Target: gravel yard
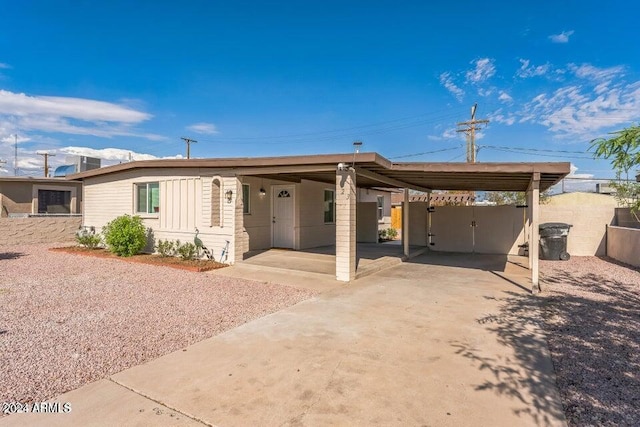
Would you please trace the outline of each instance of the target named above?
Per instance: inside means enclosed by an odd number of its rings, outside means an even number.
[[[545,327],[566,415],[570,425],[618,425],[640,426],[640,272],[608,260],[591,257],[574,257],[566,262],[541,261],[541,274],[543,289]]]
[[[183,271],[168,268],[47,251],[49,245],[0,246],[0,386],[0,401],[25,402],[41,401],[184,347],[249,321],[311,297],[313,292],[283,286]]]

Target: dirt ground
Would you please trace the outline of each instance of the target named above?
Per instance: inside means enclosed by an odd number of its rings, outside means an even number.
[[[635,426],[640,425],[640,271],[607,259],[592,257],[573,257],[568,262],[541,261],[541,274],[543,289],[543,315],[558,385],[569,424],[577,426],[592,425],[620,425]]]

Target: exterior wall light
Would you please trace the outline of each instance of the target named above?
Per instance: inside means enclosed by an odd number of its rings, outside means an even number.
[[[261,187],[259,191],[259,195],[261,196],[265,196],[266,194],[266,189],[265,191],[264,187]]]
[[[231,203],[233,195],[233,194],[232,190],[227,190],[225,193],[225,198],[226,196],[227,203]]]

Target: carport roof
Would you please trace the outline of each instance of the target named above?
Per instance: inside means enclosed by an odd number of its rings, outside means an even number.
[[[492,163],[452,163],[406,162],[394,163],[376,153],[357,153],[354,159],[353,153],[337,154],[266,157],[188,159],[167,159],[136,161],[101,168],[70,175],[66,179],[83,179],[135,169],[164,168],[197,168],[201,175],[228,174],[246,176],[255,176],[296,182],[305,179],[329,183],[335,183],[336,168],[339,163],[356,167],[358,187],[367,188],[379,187],[386,188],[408,188],[424,190],[526,191],[533,177],[540,179],[540,189],[544,190],[556,183],[570,172],[570,164],[566,162]]]

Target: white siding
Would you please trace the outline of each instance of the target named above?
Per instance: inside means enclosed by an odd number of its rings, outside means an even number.
[[[227,203],[225,199],[222,204],[224,223],[227,227],[210,227],[210,187],[212,178],[196,176],[201,171],[190,169],[142,169],[100,176],[86,179],[84,187],[85,201],[84,225],[102,228],[106,223],[123,214],[135,215],[134,196],[135,183],[160,182],[160,212],[156,215],[142,215],[145,225],[153,230],[153,235],[156,241],[160,239],[181,240],[181,242],[192,242],[195,236],[195,228],[200,230],[199,236],[205,246],[211,249],[217,261],[227,240],[231,241],[228,262],[234,262],[235,203],[237,194],[236,184],[238,180],[234,177],[225,177],[221,179],[223,185],[222,192],[231,189],[234,193],[232,203]]]

